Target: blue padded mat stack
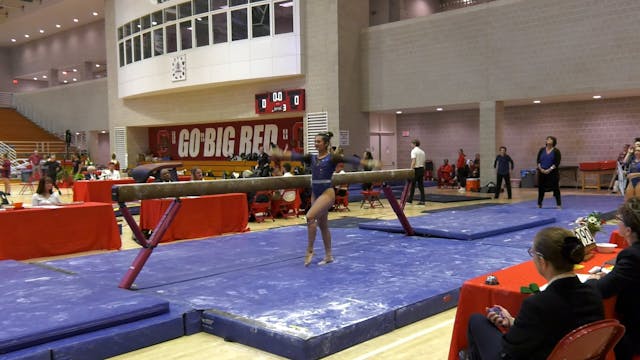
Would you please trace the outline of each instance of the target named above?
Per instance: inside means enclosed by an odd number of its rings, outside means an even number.
[[[12,261],[0,261],[0,273],[3,280],[0,284],[0,307],[3,311],[3,316],[0,322],[0,353],[9,356],[14,352],[63,339],[121,325],[152,318],[168,313],[170,305],[166,300],[109,286],[105,287],[75,276],[29,264]],[[31,352],[26,350],[21,353],[37,354],[41,351]],[[182,320],[178,328],[182,330]]]

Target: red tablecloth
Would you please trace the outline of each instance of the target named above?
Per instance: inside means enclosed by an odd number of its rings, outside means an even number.
[[[9,259],[19,260],[60,255],[92,250],[113,250],[121,248],[121,240],[111,204],[95,203],[85,203],[76,205],[69,205],[53,208],[27,208],[19,210],[12,210],[0,211],[0,260]]]
[[[503,306],[514,316],[519,312],[522,301],[529,295],[520,293],[520,287],[535,283],[541,286],[547,282],[536,270],[533,261],[529,261],[489,274],[483,275],[466,281],[461,288],[450,347],[449,360],[457,360],[459,350],[467,347],[467,327],[470,316],[474,313],[485,313],[485,308],[497,304]],[[587,273],[593,266],[600,266],[606,261],[616,257],[617,252],[610,254],[596,253],[591,259],[583,263],[584,268],[575,271],[579,273]],[[605,300],[605,317],[614,318],[615,298]],[[485,285],[487,275],[496,275],[500,285]]]
[[[618,230],[616,229],[615,231],[614,229],[610,235],[609,243],[617,244],[618,245],[618,249],[623,249],[627,247],[629,245],[624,237],[620,235]]]
[[[73,201],[96,202],[108,203],[111,204],[112,202],[111,190],[113,185],[124,184],[131,184],[135,182],[133,178],[125,178],[127,179],[113,180],[94,180],[96,181],[83,180],[74,182],[73,189]]]
[[[160,242],[166,242],[183,239],[190,239],[206,237],[227,233],[247,231],[248,211],[246,193],[232,193],[230,194],[212,195],[189,198],[181,198],[182,205],[176,217]],[[173,199],[152,199],[142,201],[140,215],[140,228],[153,230]]]

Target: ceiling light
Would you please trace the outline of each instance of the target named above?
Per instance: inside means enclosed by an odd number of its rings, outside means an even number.
[[[24,36],[25,38],[29,38],[31,36],[29,34],[25,34]]]
[[[14,38],[11,39],[12,42],[16,42],[17,40]]]
[[[154,26],[158,24],[156,21],[152,21],[152,25]]]
[[[98,16],[99,14],[99,13],[94,11],[93,13],[92,11],[92,15],[94,16]]]
[[[72,69],[73,72],[77,72],[78,70],[75,68]]]
[[[38,78],[37,77],[33,77],[33,80],[38,80]]]
[[[76,132],[75,135],[80,135],[80,132]]]
[[[95,68],[96,67],[98,68],[102,66],[99,64],[95,64]]]
[[[56,24],[55,27],[57,28],[61,28],[61,25],[60,24]]]
[[[600,95],[595,95],[594,94],[593,99],[600,99],[603,97]]]
[[[402,111],[399,110],[394,113],[398,114],[402,114]]]
[[[79,21],[79,19],[75,18],[74,17],[73,22],[78,23]]]
[[[45,31],[42,29],[39,30],[40,33],[44,33]]]
[[[71,79],[75,82],[77,81],[77,78],[75,78]]]
[[[64,80],[63,83],[67,84],[68,82],[68,80]]]
[[[47,76],[45,75],[42,76],[43,79],[47,79]]]
[[[443,111],[443,108],[439,107],[435,109],[437,110],[435,111]]]
[[[284,7],[292,7],[293,5],[293,1],[289,1],[289,2],[280,3],[279,6]]]
[[[102,134],[106,134],[107,132],[104,130],[101,131]]]
[[[62,71],[63,76],[64,75],[67,75],[67,71]]]
[[[534,100],[533,103],[535,104],[539,104],[542,102],[539,100]]]

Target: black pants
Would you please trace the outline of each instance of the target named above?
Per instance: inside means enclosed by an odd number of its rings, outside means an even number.
[[[415,173],[415,177],[411,185],[410,196],[408,202],[412,202],[414,197],[416,183],[418,184],[418,188],[420,192],[420,202],[425,202],[424,181],[424,174],[425,170],[424,167],[418,167],[414,169]]]
[[[501,190],[503,178],[505,181],[505,185],[507,189],[508,198],[511,199],[512,197],[512,191],[510,179],[510,174],[500,175],[502,174],[497,174],[497,179],[496,183],[497,183],[496,187],[495,198],[498,198]]]
[[[484,360],[501,359],[502,339],[502,334],[498,328],[494,325],[482,314],[475,313],[470,317],[468,325],[468,331],[469,355],[472,360],[480,359]]]

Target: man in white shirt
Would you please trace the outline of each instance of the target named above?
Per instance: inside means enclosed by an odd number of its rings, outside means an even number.
[[[110,162],[107,169],[102,170],[101,175],[101,179],[104,180],[117,180],[121,179],[121,176],[119,171],[115,169],[115,164]]]
[[[411,151],[411,168],[413,168],[415,172],[415,177],[413,181],[412,181],[408,203],[412,203],[414,196],[416,183],[418,184],[418,188],[420,192],[420,201],[417,205],[425,205],[425,200],[424,183],[423,185],[424,177],[425,153],[420,147],[420,142],[417,138],[412,141],[413,148]]]

